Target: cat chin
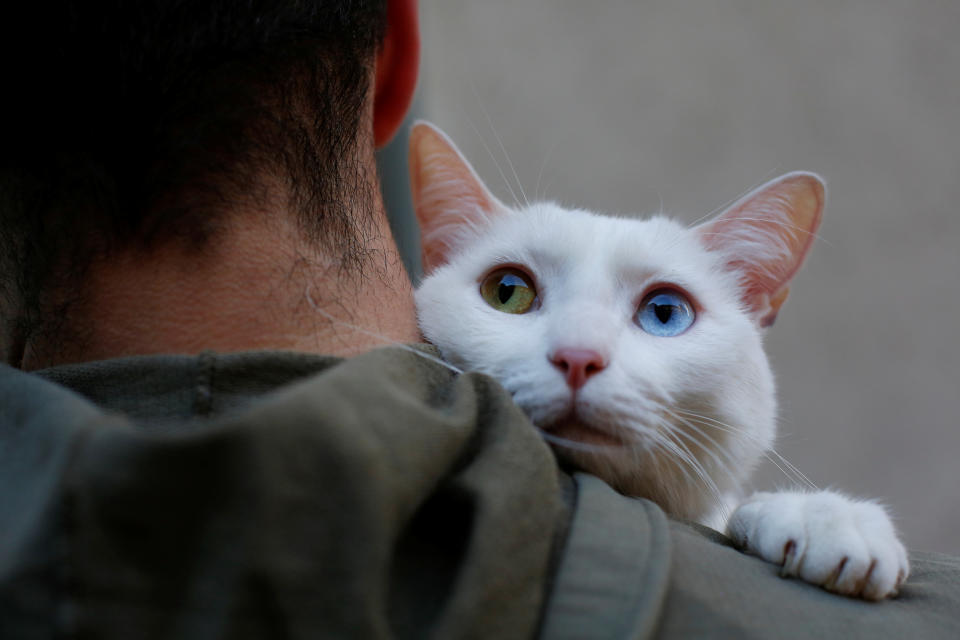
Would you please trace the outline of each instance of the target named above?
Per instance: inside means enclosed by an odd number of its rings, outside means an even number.
[[[563,466],[568,469],[581,471],[597,476],[622,495],[653,500],[672,516],[686,520],[702,522],[706,516],[718,509],[718,495],[722,492],[739,489],[739,483],[729,475],[714,473],[716,484],[698,480],[699,473],[692,469],[691,464],[704,469],[705,460],[682,462],[672,455],[664,455],[662,448],[643,433],[589,420],[580,416],[574,410],[551,422],[538,424],[538,428]],[[696,450],[684,447],[684,451],[694,458]]]
[[[598,453],[607,448],[617,451],[629,445],[622,435],[615,430],[595,426],[581,419],[575,415],[568,415],[563,418],[547,425],[541,426],[542,431],[550,436],[550,440],[558,445],[567,444],[572,448],[584,450],[595,447]]]
[[[716,508],[716,501],[709,492],[691,484],[679,468],[661,456],[654,455],[641,444],[624,444],[617,446],[589,445],[582,447],[573,447],[551,442],[554,452],[563,467],[571,471],[582,471],[600,478],[620,494],[630,497],[643,498],[653,501],[673,517],[693,521],[701,521]]]

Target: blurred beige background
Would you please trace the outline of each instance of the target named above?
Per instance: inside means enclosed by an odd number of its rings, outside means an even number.
[[[960,338],[960,179],[960,1],[744,1],[422,0],[424,53],[420,113],[448,131],[497,194],[509,202],[510,193],[484,146],[500,154],[489,120],[505,146],[527,193],[603,211],[650,213],[660,209],[690,222],[777,174],[798,168],[816,171],[828,180],[829,196],[822,235],[767,341],[779,382],[782,413],[779,451],[819,485],[884,499],[892,508],[910,547],[960,553]],[[760,489],[787,483],[776,469],[765,467],[757,478]]]

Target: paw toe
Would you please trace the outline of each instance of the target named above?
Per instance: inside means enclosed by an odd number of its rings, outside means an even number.
[[[873,600],[894,596],[910,572],[906,551],[898,539],[889,517],[880,505],[869,502],[855,501],[831,492],[821,492],[809,494],[784,492],[776,494],[756,494],[736,510],[728,525],[728,534],[743,549],[781,567],[780,574],[785,577],[795,576],[836,593]]]

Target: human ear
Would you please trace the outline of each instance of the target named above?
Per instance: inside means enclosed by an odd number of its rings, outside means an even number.
[[[387,25],[384,39],[375,61],[373,121],[375,147],[382,147],[391,139],[403,121],[412,100],[416,86],[419,67],[420,41],[417,0],[389,0],[387,7]]]

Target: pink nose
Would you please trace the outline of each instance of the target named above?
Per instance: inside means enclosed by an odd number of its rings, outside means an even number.
[[[563,373],[569,387],[574,390],[581,388],[586,382],[588,378],[601,371],[607,366],[605,359],[597,352],[589,349],[561,348],[554,352],[549,358],[552,364]]]

